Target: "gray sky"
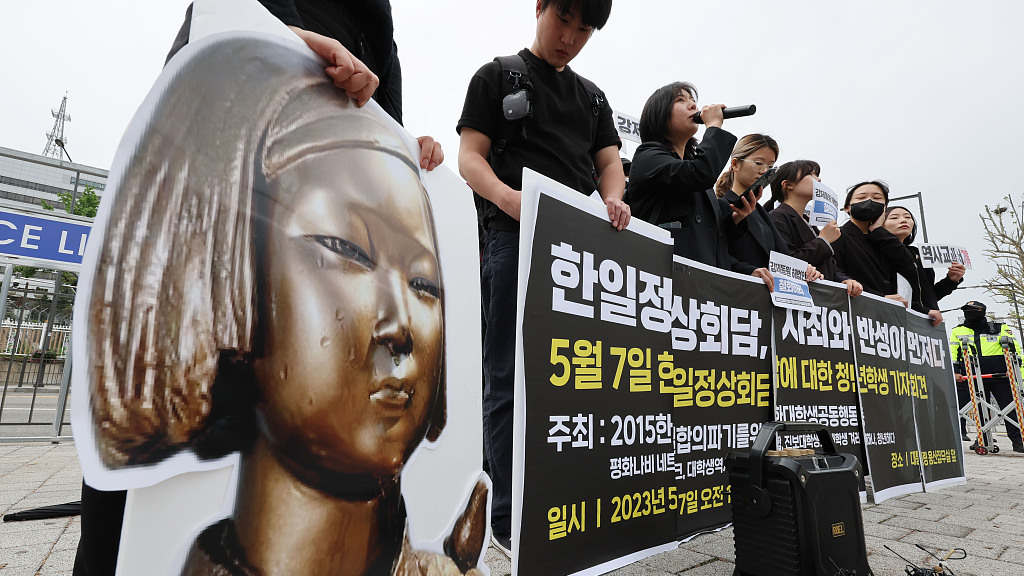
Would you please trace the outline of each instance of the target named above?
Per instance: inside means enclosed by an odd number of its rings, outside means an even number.
[[[673,80],[688,80],[698,87],[701,103],[757,104],[757,116],[725,122],[724,128],[738,135],[760,131],[771,135],[781,144],[780,162],[805,157],[821,162],[823,182],[839,192],[857,181],[880,178],[890,183],[894,197],[924,191],[929,240],[968,247],[975,264],[965,283],[978,284],[995,273],[982,254],[984,243],[978,213],[1012,191],[1021,197],[1012,167],[1022,165],[1024,127],[1022,62],[1024,53],[1018,25],[1024,21],[1024,3],[1014,0],[966,3],[948,0],[827,2],[805,0],[768,3],[743,0],[694,3],[671,0],[618,0],[606,27],[595,34],[571,67],[603,87],[613,108],[637,117],[651,91]],[[188,3],[182,0],[156,2],[43,0],[4,4],[0,42],[0,146],[41,153],[53,121],[50,113],[67,91],[72,122],[66,127],[67,148],[75,161],[108,169],[122,132],[157,75]],[[535,26],[533,3],[526,0],[392,0],[404,74],[405,124],[415,135],[430,134],[442,142],[450,169],[457,170],[458,139],[454,130],[469,79],[478,67],[495,56],[514,53],[532,42]],[[1006,310],[982,291],[957,291],[940,303],[950,309],[972,298],[990,302],[990,309]],[[959,312],[946,315],[954,325]]]

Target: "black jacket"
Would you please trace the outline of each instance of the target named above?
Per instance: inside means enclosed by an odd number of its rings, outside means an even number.
[[[296,26],[336,39],[378,76],[380,84],[372,96],[391,117],[402,123],[402,85],[401,72],[396,45],[394,41],[394,28],[390,0],[259,0],[262,5],[285,24]]]
[[[818,236],[818,231],[810,226],[798,212],[786,203],[780,203],[769,214],[777,230],[788,246],[790,255],[805,261],[813,265],[824,275],[825,279],[837,282],[845,281],[850,278],[838,267],[835,261],[832,249],[828,241]]]
[[[920,302],[920,286],[913,252],[895,236],[883,227],[879,227],[865,234],[851,220],[841,227],[841,236],[832,244],[837,265],[850,277],[860,282],[867,292],[881,296],[897,294],[896,274],[900,272],[910,283],[913,289],[911,305],[914,309],[923,312],[929,311]]]
[[[729,256],[727,232],[738,234],[743,230],[733,225],[729,203],[716,197],[712,187],[727,163],[737,138],[733,134],[716,127],[708,128],[693,158],[681,159],[674,149],[657,142],[645,142],[635,152],[630,171],[629,193],[632,215],[654,224],[678,223],[678,227],[668,229],[673,237],[675,254],[710,265],[747,274],[755,268],[744,264]]]
[[[790,255],[790,249],[785,240],[780,234],[768,213],[759,203],[753,212],[745,220],[746,224],[746,232],[729,238],[729,252],[737,260],[747,263],[755,268],[761,268],[768,267],[770,259],[770,252],[775,251],[786,255]],[[728,191],[723,199],[730,203],[738,201],[739,197],[732,191]]]
[[[266,9],[286,25],[295,26],[336,39],[378,76],[379,86],[372,96],[391,117],[402,124],[402,90],[401,71],[393,36],[393,22],[389,0],[337,0],[333,2],[320,0],[258,0]],[[185,19],[166,58],[165,64],[182,48],[189,42],[192,14],[192,5],[187,6]]]

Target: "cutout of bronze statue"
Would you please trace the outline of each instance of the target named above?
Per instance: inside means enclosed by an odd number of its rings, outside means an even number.
[[[110,470],[153,465],[186,450],[205,460],[238,451],[242,457],[233,515],[206,528],[193,543],[182,575],[367,574],[423,575],[476,574],[487,535],[487,486],[478,482],[445,543],[445,553],[411,548],[400,482],[400,471],[423,441],[436,441],[446,423],[444,290],[431,205],[409,144],[381,112],[357,107],[330,83],[316,59],[279,41],[234,36],[189,46],[185,65],[163,93],[118,186],[119,193],[109,213],[88,303],[88,365],[94,438],[103,465]]]

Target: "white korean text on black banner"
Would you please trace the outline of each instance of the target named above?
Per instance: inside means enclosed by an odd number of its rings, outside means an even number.
[[[603,206],[529,172],[524,178],[521,278],[521,364],[517,370],[515,485],[513,538],[516,546],[515,574],[597,575],[675,545],[675,541],[729,523],[730,489],[723,461],[729,452],[747,450],[762,424],[772,419],[810,421],[827,426],[840,451],[852,453],[869,466],[875,501],[930,486],[963,481],[962,456],[956,434],[955,402],[948,356],[944,354],[942,328],[908,315],[903,307],[866,295],[850,300],[839,284],[811,283],[812,311],[775,309],[762,282],[675,257],[663,232],[640,222],[619,233],[610,226]],[[809,445],[807,438],[784,437],[785,448]]]
[[[857,372],[853,349],[848,295],[844,286],[814,282],[809,285],[815,305],[813,312],[781,308],[774,308],[774,322],[776,365],[775,396],[775,419],[781,421],[801,421],[814,422],[829,428],[837,451],[855,454],[860,460],[866,473],[867,465],[861,442],[862,435],[857,393]],[[814,433],[781,436],[781,448],[818,447],[819,443]]]
[[[914,399],[927,392],[921,389],[919,381],[910,378],[907,356],[905,330],[907,313],[904,307],[893,302],[865,293],[851,300],[854,328],[855,351],[858,367],[859,395],[863,417],[864,442],[868,461],[874,499],[876,503],[897,495],[922,490],[922,482],[914,420]]]

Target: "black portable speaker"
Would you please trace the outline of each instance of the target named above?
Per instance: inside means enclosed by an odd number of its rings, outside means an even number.
[[[749,453],[730,453],[726,462],[731,485],[736,565],[734,576],[833,576],[843,570],[862,576],[872,575],[867,560],[859,493],[860,464],[854,455],[837,453],[827,428],[812,423],[770,422],[761,428]],[[779,451],[790,455],[765,455],[777,432],[816,432],[823,451],[814,454],[809,450]]]

